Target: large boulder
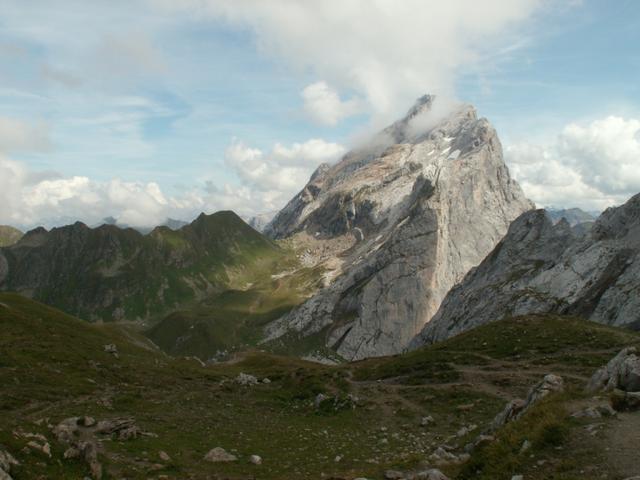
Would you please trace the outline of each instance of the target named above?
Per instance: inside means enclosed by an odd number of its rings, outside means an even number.
[[[587,391],[591,392],[604,391],[610,391],[617,389],[628,392],[636,392],[640,391],[640,358],[635,347],[629,347],[622,350],[604,366],[595,372],[591,378],[587,386]]]

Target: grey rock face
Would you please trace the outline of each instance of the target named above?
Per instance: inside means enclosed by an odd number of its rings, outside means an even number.
[[[474,108],[464,104],[443,116],[432,110],[434,98],[427,96],[420,99],[404,118],[381,132],[369,145],[349,153],[338,164],[321,166],[304,189],[283,209],[265,229],[265,233],[276,238],[306,239],[325,246],[333,258],[340,258],[332,265],[322,255],[315,261],[328,269],[326,287],[302,305],[267,328],[268,339],[275,339],[292,330],[306,335],[326,331],[326,344],[348,360],[398,353],[406,348],[412,338],[435,313],[447,291],[488,254],[505,232],[510,222],[523,212],[533,207],[510,176],[502,157],[502,149],[495,131],[486,119],[478,118]]]
[[[553,313],[577,315],[600,323],[617,326],[640,326],[640,194],[633,197],[624,205],[606,210],[597,220],[589,232],[577,236],[567,222],[562,220],[554,225],[543,210],[528,212],[519,217],[510,227],[506,236],[480,265],[466,276],[462,282],[450,291],[434,318],[412,342],[413,347],[442,340],[479,325],[509,316],[536,313]]]

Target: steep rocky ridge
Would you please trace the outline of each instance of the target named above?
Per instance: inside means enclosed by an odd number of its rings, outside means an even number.
[[[146,236],[135,230],[106,225],[93,229],[79,222],[69,226],[47,230],[40,228],[30,231],[15,245],[0,249],[0,290],[16,291],[89,320],[112,320],[146,318],[161,314],[227,288],[235,277],[249,275],[264,262],[275,262],[282,254],[281,249],[250,227],[232,212],[219,212],[212,215],[201,214],[194,222],[176,231],[166,227],[158,227]]]
[[[325,287],[301,306],[267,327],[268,339],[274,341],[292,332],[304,336],[324,334],[326,344],[344,358],[351,360],[396,353],[402,350],[436,312],[447,291],[490,252],[516,217],[533,206],[511,178],[502,158],[502,148],[495,131],[486,119],[478,117],[474,108],[468,105],[459,105],[445,112],[431,96],[423,96],[404,118],[382,131],[368,145],[348,153],[338,164],[320,166],[303,190],[283,209],[265,229],[265,233],[275,238],[290,238],[294,244],[306,246],[306,262],[325,267]]]
[[[476,326],[508,316],[548,312],[578,315],[606,325],[640,327],[640,193],[621,206],[606,210],[597,220],[591,230],[583,235],[576,235],[565,219],[554,225],[543,210],[528,212],[519,217],[510,227],[508,233],[489,256],[447,295],[435,317],[414,340],[413,346],[439,341]]]

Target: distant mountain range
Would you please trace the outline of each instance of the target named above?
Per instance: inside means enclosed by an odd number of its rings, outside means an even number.
[[[144,319],[158,316],[240,283],[250,282],[254,268],[263,268],[265,263],[274,262],[284,254],[277,245],[257,232],[232,212],[219,212],[212,215],[201,215],[190,224],[175,231],[165,226],[157,227],[146,236],[131,228],[123,229],[109,224],[91,229],[80,222],[48,231],[41,227],[26,233],[17,244],[0,249],[0,290],[11,290],[57,307],[91,321],[101,320]]]
[[[119,223],[116,218],[112,217],[105,217],[101,223],[96,224],[93,228],[96,228],[102,225],[114,225],[120,228],[124,229],[129,228],[133,228],[143,234],[147,234],[151,232],[156,227],[133,227],[123,223]],[[165,226],[173,230],[177,230],[189,224],[189,222],[184,221],[170,218],[166,218],[168,219],[159,226]]]
[[[559,222],[563,218],[568,222],[571,227],[585,223],[593,223],[598,215],[593,212],[587,212],[578,208],[572,208],[568,209],[544,209],[554,224]]]

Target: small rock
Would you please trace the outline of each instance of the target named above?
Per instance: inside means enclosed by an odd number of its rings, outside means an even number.
[[[588,407],[588,408],[576,412],[571,415],[571,417],[576,418],[601,418],[601,414],[597,408],[593,407]]]
[[[322,402],[330,398],[322,393],[318,393],[314,400],[314,407],[318,410]]]
[[[158,454],[159,458],[163,461],[165,462],[169,462],[171,459],[169,455],[164,451],[160,451]]]
[[[48,456],[49,457],[51,457],[51,454],[49,442],[42,445],[38,443],[35,441],[30,441],[27,443],[27,447],[38,451]]]
[[[255,465],[261,465],[262,463],[262,459],[260,456],[256,455],[251,455],[249,459],[250,463],[254,464]]]
[[[640,410],[640,392],[626,392],[622,390],[617,389],[612,392],[610,399],[613,409],[617,411],[635,411]]]
[[[72,447],[70,447],[64,452],[63,457],[65,459],[74,459],[80,457],[81,453],[81,452],[78,448]]]
[[[520,454],[522,454],[526,452],[530,449],[532,445],[530,441],[529,440],[525,440],[522,445],[520,450]]]
[[[596,407],[598,411],[602,416],[607,417],[616,416],[617,412],[608,404],[604,404]]]
[[[118,358],[119,356],[118,350],[116,345],[114,344],[107,344],[103,346],[105,352],[114,355],[114,357]]]
[[[435,422],[432,416],[421,417],[420,425],[423,427],[425,427]]]
[[[79,419],[77,424],[82,426],[89,427],[96,425],[96,420],[92,417],[88,416],[84,416]]]
[[[244,386],[251,386],[256,385],[259,383],[258,379],[254,376],[249,374],[241,373],[236,377],[235,382],[237,383]]]
[[[237,460],[236,456],[229,453],[221,447],[216,447],[211,450],[205,455],[204,460],[215,463],[218,462],[232,462]]]
[[[469,459],[468,454],[464,454],[464,459],[450,452],[452,448],[446,445],[438,447],[429,457],[429,461],[430,460],[439,466],[444,465],[460,463]]]
[[[262,381],[263,384],[270,384],[271,382],[271,380],[270,379],[265,377]]]
[[[431,469],[423,471],[417,473],[414,478],[421,480],[449,480],[447,476],[443,474],[440,470],[436,469]]]
[[[405,478],[404,474],[402,472],[394,470],[387,470],[384,474],[384,479],[387,480],[401,480]]]

